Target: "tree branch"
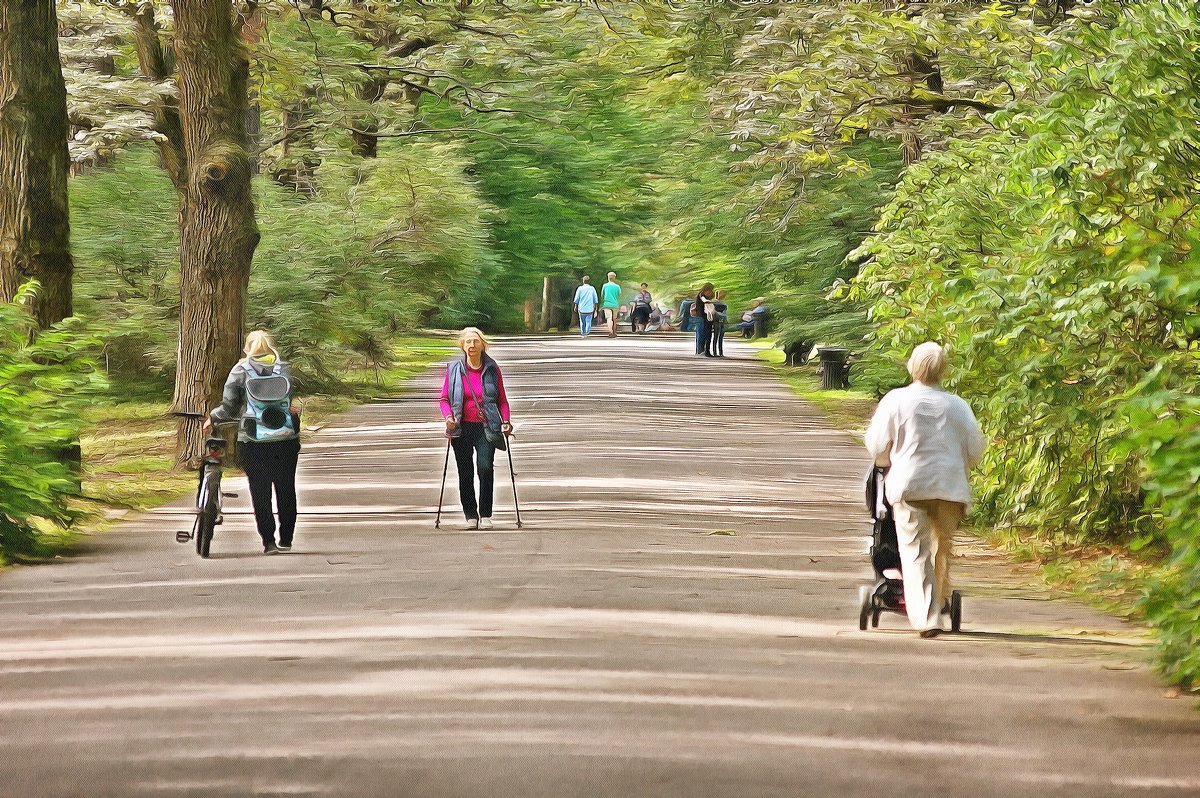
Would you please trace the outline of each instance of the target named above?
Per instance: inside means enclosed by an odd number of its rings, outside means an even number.
[[[462,22],[451,22],[450,26],[458,30],[462,30],[474,32],[479,34],[496,38],[505,41],[509,41],[512,37],[508,35],[492,31]]]
[[[434,128],[402,131],[384,132],[375,132],[350,128],[351,131],[365,136],[377,138],[398,138],[437,134],[460,133],[474,133],[496,138],[511,146],[523,147],[536,149],[536,145],[515,142],[499,134],[475,128]]]
[[[392,57],[401,58],[406,58],[421,50],[431,47],[439,43],[439,42],[431,37],[422,36],[410,40],[391,50],[387,54]]]

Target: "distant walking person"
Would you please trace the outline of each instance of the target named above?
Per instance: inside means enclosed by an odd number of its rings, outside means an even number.
[[[248,334],[244,347],[245,357],[232,368],[225,383],[221,404],[213,410],[203,426],[205,433],[216,423],[239,421],[237,450],[240,463],[247,477],[257,528],[267,555],[291,550],[297,518],[297,502],[295,480],[300,449],[299,416],[293,404],[289,371],[269,333],[257,330]],[[278,514],[278,542],[276,542],[276,519],[272,507],[273,491]]]
[[[499,366],[486,352],[488,343],[479,328],[467,327],[460,334],[458,344],[464,356],[449,363],[441,395],[440,405],[454,452],[459,479],[460,499],[466,519],[463,529],[492,529],[494,470],[494,455],[496,448],[504,450],[507,445],[505,440],[512,430],[509,407]],[[477,499],[474,483],[476,469],[479,477],[479,491]]]
[[[707,306],[706,302],[711,302],[714,297],[714,287],[712,283],[705,283],[699,291],[690,309],[693,324],[695,328],[695,355],[712,356],[710,349],[713,326],[713,322],[708,316],[706,310]]]
[[[619,301],[621,288],[616,281],[616,273],[610,271],[607,275],[607,283],[602,287],[601,302],[601,309],[603,310],[608,331],[608,337],[613,338],[617,337],[617,318],[620,305]]]
[[[582,277],[581,285],[577,287],[573,301],[573,306],[579,317],[581,336],[587,337],[590,333],[598,300],[596,289],[590,285],[590,278],[586,275]]]
[[[631,321],[632,331],[636,333],[645,332],[651,316],[653,299],[646,283],[641,283],[639,292],[634,299]]]
[[[950,593],[949,562],[954,535],[970,504],[969,471],[978,463],[987,443],[967,402],[940,387],[947,362],[943,347],[929,341],[915,348],[906,366],[913,379],[911,385],[888,392],[880,402],[864,439],[878,466],[890,466],[885,481],[885,493],[893,507],[902,566],[905,605],[910,623],[925,638],[940,634],[940,615],[948,611]]]
[[[712,353],[717,357],[724,357],[723,346],[728,315],[727,311],[728,307],[724,300],[726,295],[725,290],[716,290],[715,295],[715,302],[711,303],[713,314]]]

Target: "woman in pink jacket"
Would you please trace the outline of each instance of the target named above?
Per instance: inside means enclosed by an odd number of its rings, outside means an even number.
[[[487,353],[488,343],[482,332],[476,327],[467,327],[460,334],[458,344],[464,357],[449,362],[442,390],[440,405],[454,452],[459,478],[459,491],[466,522],[462,529],[493,529],[492,516],[494,473],[494,454],[496,449],[505,450],[507,437],[512,431],[509,407],[499,366]],[[478,499],[475,492],[474,473],[477,469],[479,480]]]

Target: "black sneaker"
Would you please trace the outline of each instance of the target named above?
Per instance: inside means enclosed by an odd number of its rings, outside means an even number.
[[[281,541],[277,545],[277,549],[281,552],[290,552],[292,548],[291,542],[285,543]]]
[[[281,550],[274,542],[265,544],[264,549],[264,555],[274,555],[279,554]]]

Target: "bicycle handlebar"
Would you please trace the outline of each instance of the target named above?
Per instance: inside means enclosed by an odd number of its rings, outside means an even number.
[[[210,418],[209,414],[189,411],[170,411],[168,415],[181,418],[206,419]],[[221,421],[214,422],[213,426],[218,427],[241,424],[239,419],[233,419],[235,420]]]

